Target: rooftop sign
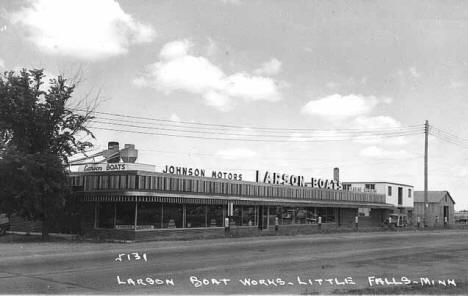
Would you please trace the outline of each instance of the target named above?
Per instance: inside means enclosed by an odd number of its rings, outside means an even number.
[[[93,172],[98,171],[96,172],[111,171],[133,171],[137,170],[144,171],[155,171],[155,166],[153,165],[144,164],[130,163],[101,163],[97,164],[87,164],[83,166],[80,166],[78,170],[84,172]]]
[[[311,187],[325,189],[340,190],[344,189],[342,185],[339,181],[333,180],[315,178],[311,178],[309,183],[308,181],[306,184],[304,176],[299,176],[266,171],[264,172],[257,170],[256,173],[256,182],[262,183],[283,185],[287,185],[305,187]]]
[[[162,172],[165,173],[172,174],[189,176],[208,177],[216,178],[221,179],[233,180],[242,181],[242,174],[238,173],[234,173],[222,171],[213,170],[207,173],[205,169],[196,168],[188,167],[184,167],[169,165],[165,165],[165,166]]]

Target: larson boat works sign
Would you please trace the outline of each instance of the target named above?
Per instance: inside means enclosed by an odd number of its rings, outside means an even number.
[[[262,183],[284,185],[288,185],[304,187],[311,187],[325,189],[342,190],[343,188],[341,182],[334,180],[323,179],[317,178],[311,178],[309,183],[305,183],[305,176],[292,175],[266,171],[264,172],[257,170],[256,173],[256,182]]]

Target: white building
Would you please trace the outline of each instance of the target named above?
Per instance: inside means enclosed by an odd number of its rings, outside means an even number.
[[[374,192],[386,195],[386,203],[391,204],[395,206],[394,213],[400,213],[407,214],[409,218],[411,218],[414,206],[414,187],[411,185],[389,182],[343,182],[343,189],[345,190],[367,192]]]

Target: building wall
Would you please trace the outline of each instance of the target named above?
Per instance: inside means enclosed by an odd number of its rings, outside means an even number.
[[[385,194],[387,203],[392,204],[396,206],[409,207],[414,207],[414,190],[412,186],[406,186],[389,183],[382,183],[380,184],[376,184],[377,193]],[[400,186],[402,189],[402,203],[400,206],[398,203],[398,189]],[[392,194],[389,196],[388,187],[392,187]],[[412,192],[409,194],[409,190]]]
[[[351,187],[359,189],[364,192],[366,184],[374,184],[376,192],[379,194],[384,194],[386,199],[386,203],[388,203],[396,206],[405,207],[414,207],[414,187],[410,186],[388,183],[378,183],[368,182],[366,183],[351,183]],[[401,187],[403,191],[402,199],[402,203],[400,206],[398,203],[398,187]],[[390,196],[388,193],[388,187],[392,187],[392,193]],[[408,190],[411,190],[411,194],[409,194]]]
[[[427,225],[432,226],[443,225],[444,221],[444,206],[448,206],[448,224],[455,224],[454,211],[454,205],[450,198],[447,198],[447,203],[443,197],[442,202],[434,203],[429,203],[426,209],[427,213]],[[414,208],[413,220],[416,222],[418,216],[421,217],[421,224],[424,216],[424,202],[416,202]],[[437,216],[438,218],[438,223],[437,220]]]

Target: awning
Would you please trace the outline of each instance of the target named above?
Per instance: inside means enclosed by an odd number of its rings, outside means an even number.
[[[392,209],[394,206],[390,204],[358,202],[327,200],[286,199],[259,197],[253,197],[202,195],[151,192],[137,191],[113,191],[97,192],[83,192],[77,193],[78,200],[85,202],[151,202],[174,203],[196,204],[225,205],[232,203],[236,205],[254,205],[277,206],[331,207],[350,208],[375,208]]]

